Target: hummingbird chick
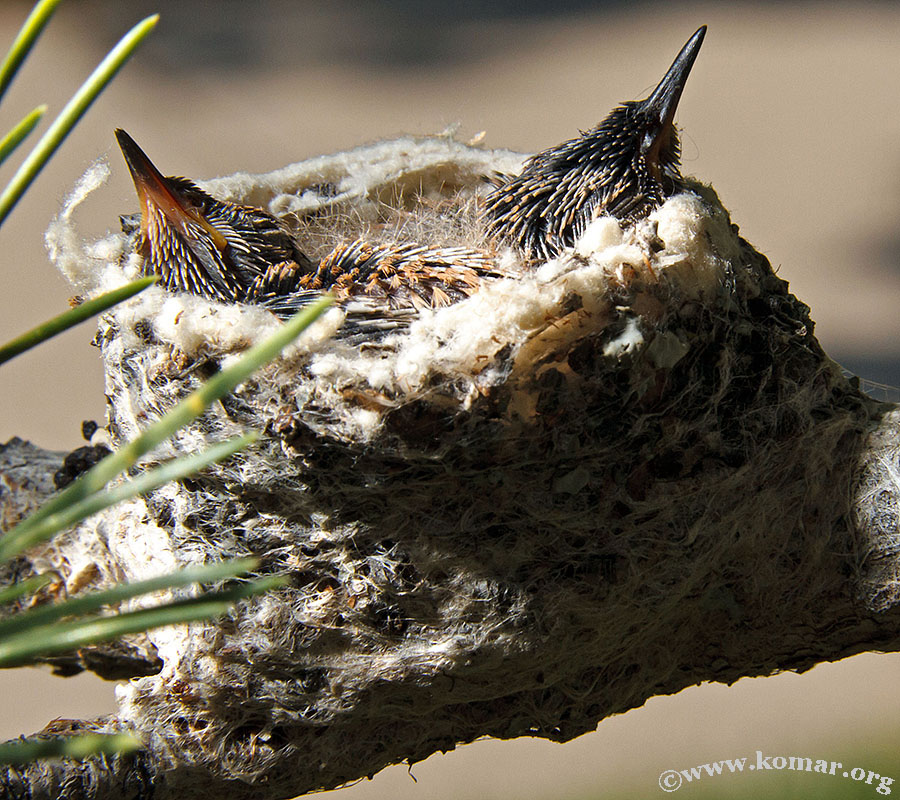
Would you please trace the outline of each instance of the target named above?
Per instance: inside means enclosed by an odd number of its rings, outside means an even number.
[[[485,277],[498,277],[494,260],[488,253],[461,247],[431,248],[415,244],[381,245],[358,240],[335,248],[317,266],[301,252],[290,234],[278,219],[260,209],[216,200],[186,178],[164,177],[128,134],[120,129],[115,133],[132,175],[141,205],[140,224],[130,217],[123,217],[123,229],[138,236],[138,251],[144,256],[144,274],[160,276],[163,287],[171,291],[184,291],[224,302],[245,302],[262,306],[285,318],[328,291],[355,317],[367,317],[369,330],[390,330],[408,321],[419,308],[445,306],[469,296]]]
[[[555,256],[564,248],[572,246],[593,219],[606,214],[630,224],[644,217],[681,189],[679,136],[673,122],[676,108],[707,29],[703,25],[689,39],[655,90],[645,100],[625,103],[613,110],[600,124],[576,138],[534,155],[517,177],[499,177],[485,207],[487,233],[522,250],[528,257],[546,260]]]
[[[277,218],[257,208],[217,200],[183,177],[164,177],[126,131],[117,128],[115,134],[132,176],[141,206],[138,250],[144,258],[144,274],[159,276],[161,284],[170,291],[185,291],[225,302],[244,301],[252,284],[270,268],[288,262],[301,271],[314,272],[315,266],[300,250],[287,230]]]

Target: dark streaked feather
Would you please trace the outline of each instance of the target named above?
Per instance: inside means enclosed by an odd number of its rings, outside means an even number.
[[[581,135],[531,157],[519,175],[505,180],[489,178],[496,187],[484,203],[487,234],[506,242],[523,251],[528,257],[546,260],[573,245],[594,218],[606,214],[630,224],[647,215],[683,186],[680,171],[680,146],[673,119],[686,80],[705,35],[705,25],[690,38],[652,94],[643,101],[625,103],[613,110],[599,125]]]
[[[247,301],[257,303],[283,317],[287,317],[328,290],[346,310],[348,324],[352,330],[385,333],[408,324],[422,308],[437,308],[469,297],[487,279],[499,277],[495,261],[488,253],[463,247],[431,248],[412,244],[396,246],[376,245],[359,239],[349,244],[339,246],[323,259],[315,273],[305,272],[289,263],[273,266],[255,282],[248,295]]]

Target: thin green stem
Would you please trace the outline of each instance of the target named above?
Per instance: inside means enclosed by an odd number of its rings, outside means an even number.
[[[0,667],[6,668],[24,665],[41,656],[76,649],[93,643],[159,627],[215,617],[227,612],[237,601],[285,585],[288,579],[283,576],[271,576],[216,592],[159,606],[103,617],[90,617],[86,619],[62,624],[52,624],[7,637],[0,644]]]
[[[8,547],[27,548],[61,531],[106,508],[152,490],[166,483],[191,475],[212,464],[222,460],[256,440],[259,436],[255,431],[213,446],[202,452],[172,460],[108,491],[96,490],[83,497],[73,496],[71,501],[54,513],[45,516],[22,534],[18,526],[0,540],[0,559],[7,558],[7,539],[11,539]]]
[[[12,741],[0,744],[0,764],[24,764],[41,758],[62,757],[80,759],[96,754],[113,754],[137,751],[141,745],[140,740],[128,732],[115,734],[86,734],[68,737],[59,737],[43,739],[28,739]]]
[[[43,625],[47,625],[63,618],[86,614],[117,603],[153,592],[183,587],[201,583],[209,583],[239,576],[258,565],[258,558],[242,558],[189,568],[128,584],[121,584],[109,589],[74,598],[61,603],[37,607],[15,614],[0,622],[0,639]]]
[[[0,164],[2,164],[6,159],[31,132],[43,117],[47,109],[47,105],[40,105],[30,112],[6,134],[0,142]]]
[[[60,333],[136,294],[155,282],[156,277],[146,277],[132,282],[88,301],[43,323],[0,347],[0,365],[5,362]]]
[[[0,68],[0,98],[2,98],[35,42],[42,32],[61,0],[41,0],[35,6],[19,31]]]
[[[134,465],[138,459],[202,413],[208,405],[228,393],[264,364],[272,360],[279,352],[323,313],[333,300],[329,295],[304,309],[289,320],[267,339],[251,348],[235,363],[212,378],[181,401],[164,416],[138,436],[101,461],[0,539],[0,561],[8,560],[38,540],[31,532],[48,517],[66,514],[68,508],[102,489],[115,476]],[[42,536],[50,535],[63,527],[42,528]]]
[[[153,15],[134,26],[108,54],[70,100],[22,164],[0,196],[0,225],[42,169],[93,102],[155,26],[159,15]]]
[[[8,603],[22,596],[32,594],[48,584],[53,580],[53,576],[46,574],[40,574],[16,582],[0,590],[0,604]],[[8,619],[15,619],[17,615]],[[5,623],[0,622],[0,627]]]

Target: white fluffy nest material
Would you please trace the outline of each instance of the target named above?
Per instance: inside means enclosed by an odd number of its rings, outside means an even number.
[[[275,367],[279,375],[265,398],[263,386],[254,387],[254,404],[291,403],[284,388],[296,384],[295,408],[318,408],[306,421],[316,430],[351,442],[371,440],[381,430],[386,412],[438,390],[451,391],[463,410],[491,385],[508,380],[508,367],[528,360],[617,321],[626,324],[604,347],[613,359],[657,339],[652,351],[664,367],[687,347],[671,335],[656,336],[661,307],[624,315],[611,307],[610,295],[632,291],[645,296],[648,284],[660,284],[683,300],[706,302],[746,273],[732,267],[740,253],[727,217],[710,191],[674,197],[637,228],[623,232],[614,219],[598,218],[570,253],[538,268],[523,265],[512,249],[499,250],[483,240],[476,197],[487,190],[482,177],[496,171],[517,171],[523,158],[515,153],[470,148],[446,138],[390,141],[330,157],[321,157],[258,177],[242,173],[202,184],[222,199],[256,204],[294,221],[302,247],[315,255],[354,238],[442,246],[464,245],[495,250],[498,269],[509,278],[487,282],[473,298],[435,311],[422,311],[409,328],[375,345],[348,338],[341,328],[345,316],[336,308]],[[243,305],[229,306],[154,288],[113,312],[117,341],[106,345],[106,359],[141,358],[141,375],[153,377],[176,361],[183,366],[204,359],[225,360],[271,332],[279,323],[269,312]],[[97,164],[76,189],[46,236],[53,261],[84,295],[106,290],[138,274],[139,257],[124,251],[126,240],[120,233],[87,245],[79,239],[72,220],[74,208],[107,175],[105,164]],[[119,435],[130,436],[173,399],[162,387],[142,386],[113,387],[129,395],[129,412],[120,406],[115,418]],[[521,415],[532,414],[524,397]]]
[[[172,566],[252,553],[262,557],[261,572],[288,573],[291,586],[239,607],[226,621],[148,633],[146,648],[164,662],[159,674],[132,680],[123,691],[119,722],[140,732],[154,758],[168,763],[167,787],[209,788],[212,775],[235,797],[254,797],[253,782],[265,778],[268,796],[287,796],[346,780],[483,735],[570,738],[667,686],[674,692],[730,636],[736,617],[751,619],[766,587],[797,585],[788,599],[803,616],[802,592],[816,593],[818,578],[795,584],[779,573],[797,566],[785,554],[802,552],[811,565],[839,549],[830,540],[774,542],[802,511],[802,498],[783,498],[776,480],[747,487],[747,469],[814,477],[822,466],[801,461],[807,438],[825,453],[845,428],[815,423],[816,407],[856,408],[844,381],[819,351],[806,308],[788,293],[765,259],[741,239],[712,190],[696,184],[629,230],[604,217],[594,222],[573,250],[544,265],[523,265],[509,249],[495,251],[504,274],[461,303],[421,314],[407,329],[370,343],[340,336],[341,312],[335,308],[290,351],[176,437],[167,453],[196,450],[249,428],[267,432],[257,445],[196,479],[168,486],[79,532],[99,585],[115,577],[139,578]],[[210,192],[289,215],[304,246],[314,253],[360,235],[399,242],[493,248],[481,235],[477,198],[486,190],[483,175],[518,170],[522,156],[436,139],[392,141],[258,175],[238,175],[205,183]],[[268,312],[151,289],[105,316],[100,329],[114,443],[132,435],[224,362],[279,324]],[[72,214],[84,185],[47,233],[53,258],[82,294],[102,290],[138,271],[120,235],[85,245],[73,229]],[[784,554],[742,575],[731,561],[742,543]],[[779,460],[769,463],[758,448],[775,442]],[[661,613],[676,627],[656,631]],[[70,552],[62,573],[78,572]]]

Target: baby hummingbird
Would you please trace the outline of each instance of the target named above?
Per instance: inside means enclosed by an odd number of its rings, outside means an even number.
[[[314,265],[299,249],[287,230],[277,218],[257,208],[217,200],[185,178],[163,176],[141,149],[125,131],[116,129],[116,137],[132,176],[141,205],[141,215],[138,250],[144,257],[144,274],[159,276],[161,284],[170,291],[184,291],[227,302],[244,301],[254,282],[274,266],[288,261],[302,271],[314,271]]]
[[[578,137],[539,153],[529,159],[521,173],[515,177],[498,179],[486,203],[487,232],[498,239],[506,241],[533,258],[550,259],[574,243],[593,219],[605,214],[626,222],[633,222],[645,216],[681,188],[680,143],[673,119],[685,84],[706,32],[706,26],[702,26],[690,38],[652,94],[642,101],[627,102],[614,109],[600,124]]]

